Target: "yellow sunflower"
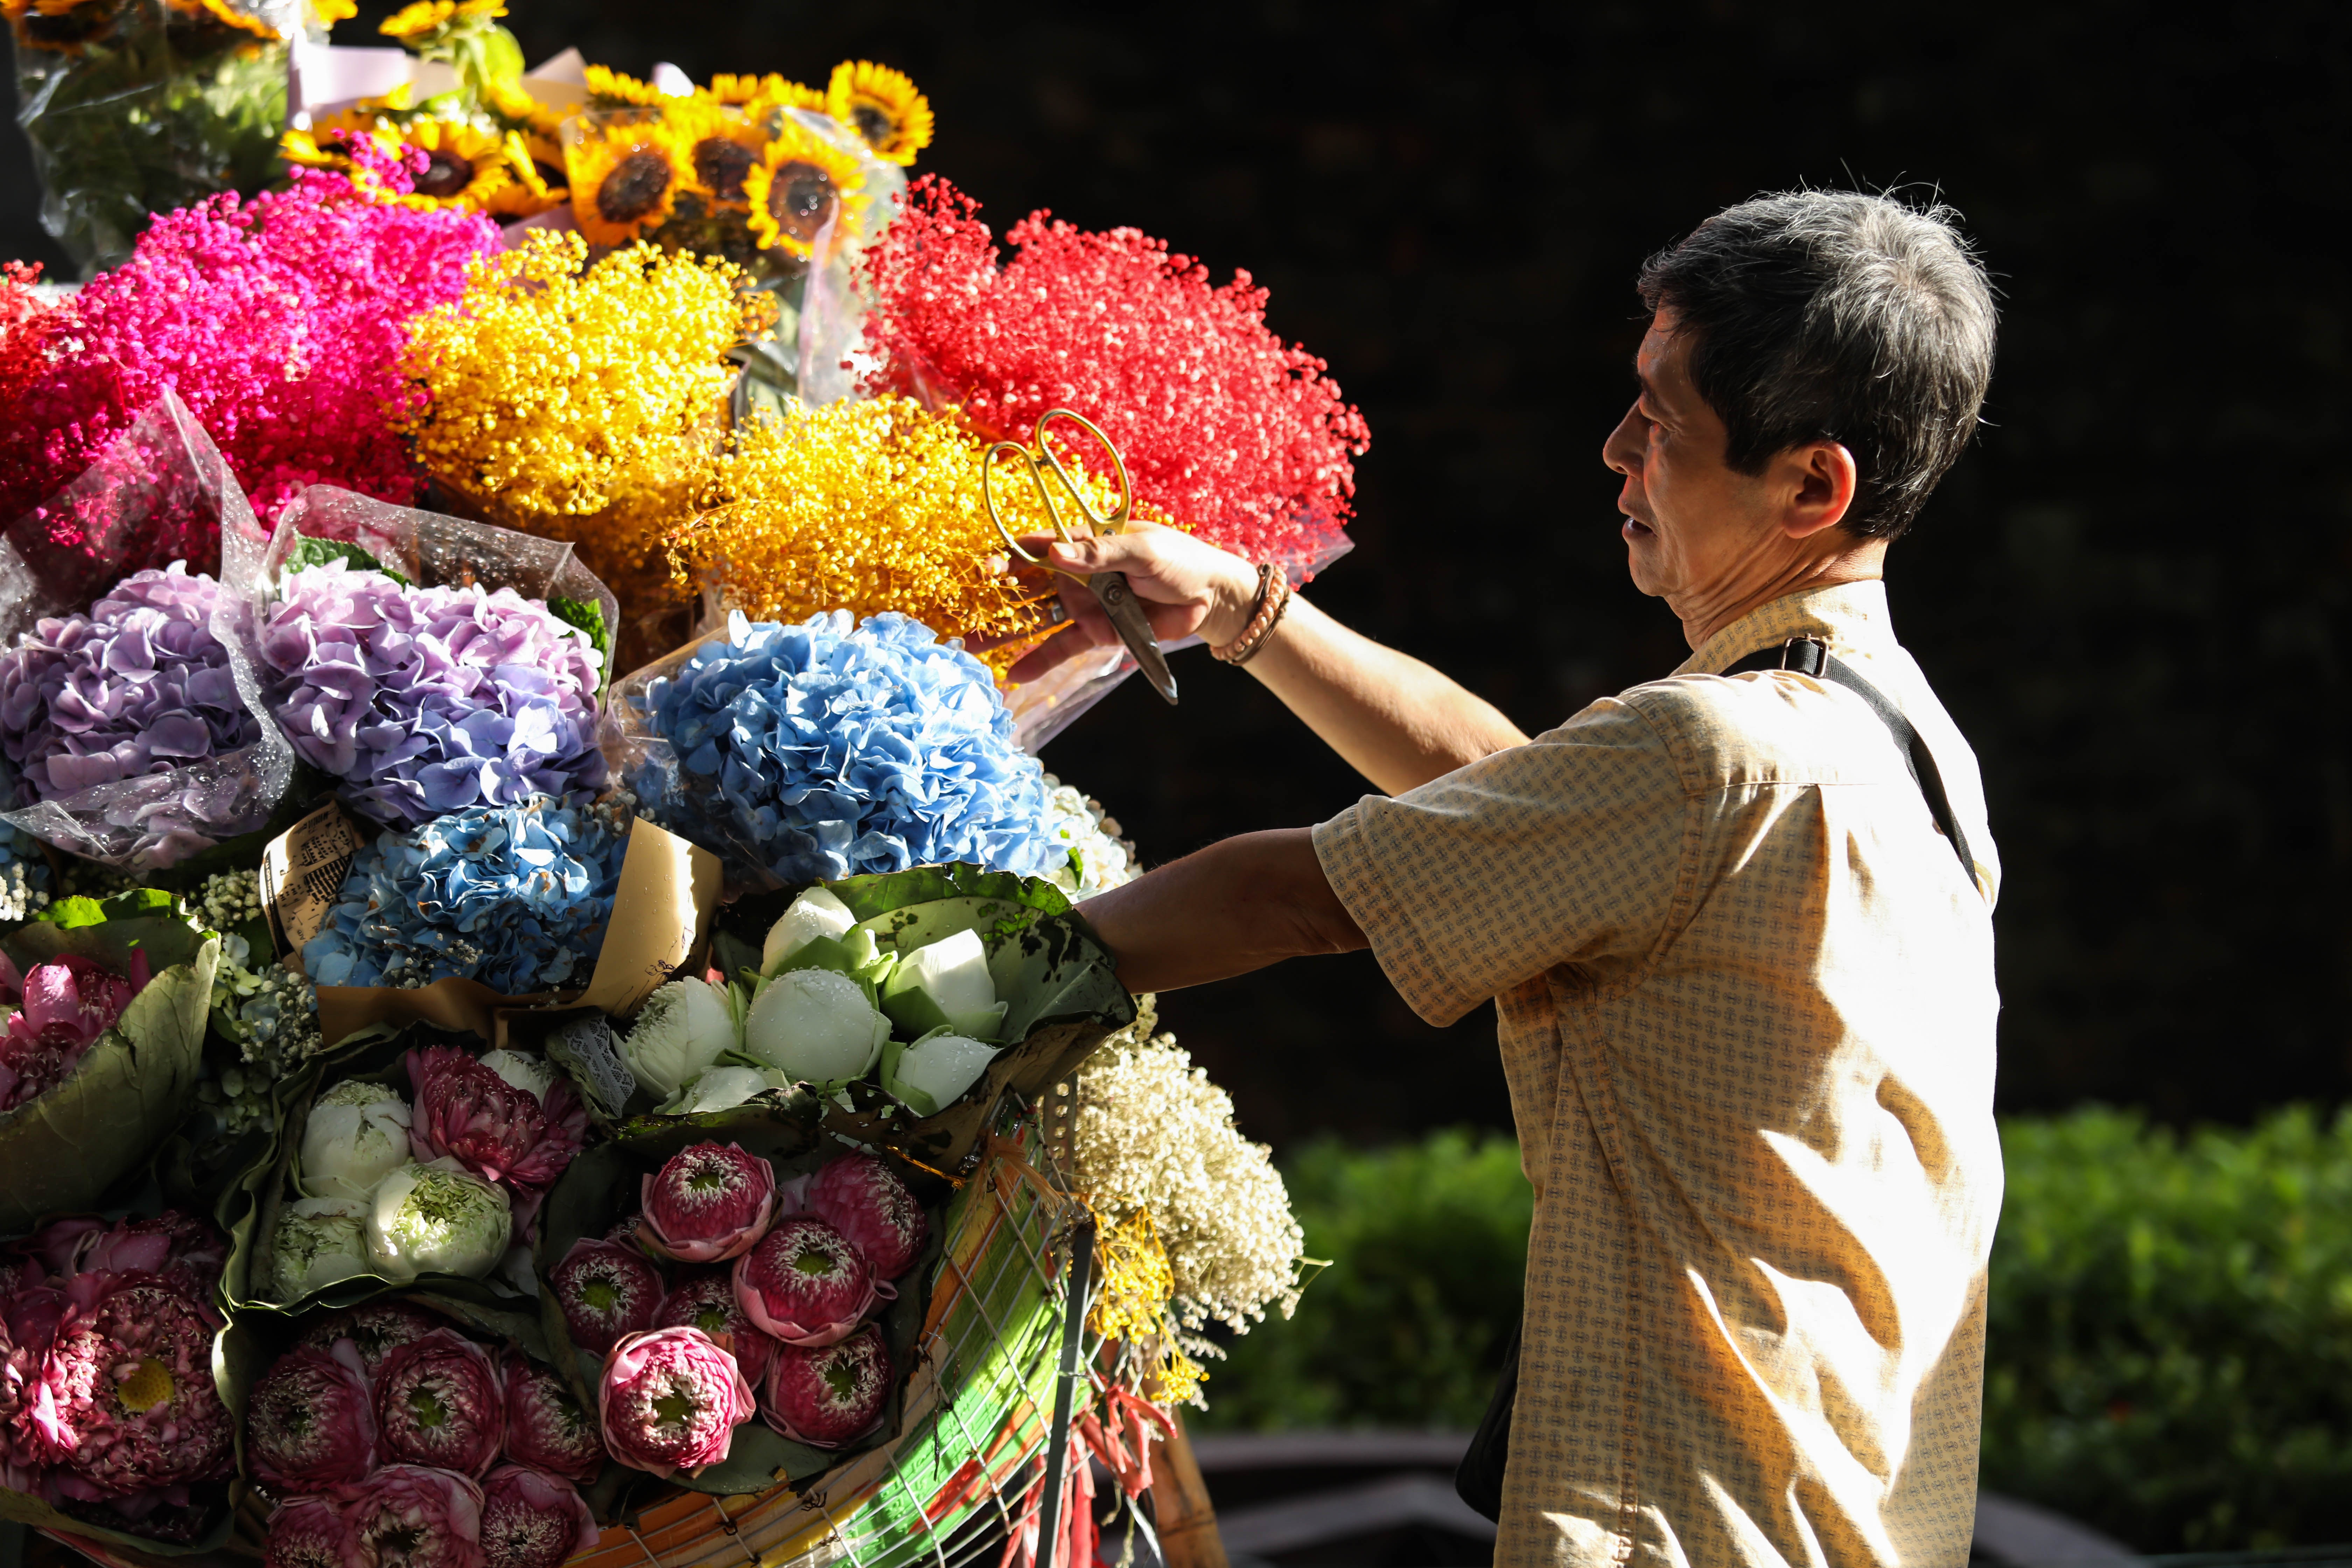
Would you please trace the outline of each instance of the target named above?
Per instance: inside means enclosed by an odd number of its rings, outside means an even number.
[[[311,20],[321,28],[331,28],[337,23],[352,19],[357,13],[356,0],[311,0],[309,8]]]
[[[668,100],[661,89],[652,84],[601,66],[589,65],[584,68],[585,85],[590,102],[597,107],[658,106]]]
[[[879,158],[902,165],[912,165],[918,153],[933,140],[934,120],[929,102],[906,75],[887,67],[866,61],[844,61],[835,68],[827,89],[825,110],[835,120],[857,132]]]
[[[443,27],[457,15],[457,0],[414,0],[410,4],[383,22],[378,30],[383,36],[404,41],[421,37]]]
[[[860,161],[789,119],[744,180],[744,195],[749,205],[749,228],[761,248],[782,248],[797,257],[809,258],[820,230],[839,208],[863,204],[864,178]]]
[[[583,124],[578,139],[568,149],[569,184],[575,221],[591,243],[605,247],[623,245],[660,226],[671,216],[679,189],[694,179],[688,152],[658,119],[632,123]]]
[[[281,35],[269,23],[242,9],[231,0],[170,0],[170,10],[175,16],[200,25],[216,25],[265,42],[277,42]]]
[[[403,205],[421,209],[458,207],[486,211],[491,199],[514,179],[501,139],[465,122],[422,119],[399,129],[406,143],[425,153],[426,168],[415,177],[414,192],[395,198]]]
[[[488,110],[509,129],[520,131],[552,148],[562,123],[574,110],[543,102],[513,79],[493,78],[484,84],[484,99]]]
[[[389,151],[400,145],[398,127],[383,120],[385,115],[405,115],[411,109],[411,87],[404,82],[382,97],[362,99],[349,108],[318,119],[306,130],[289,130],[281,136],[280,156],[288,162],[310,166],[350,170],[352,166],[344,141],[362,134],[372,135]]]
[[[775,105],[823,110],[826,102],[824,91],[772,73],[756,76],[722,73],[715,75],[708,88],[699,90],[701,96],[718,103],[736,107]]]
[[[667,109],[664,119],[678,144],[686,150],[695,186],[716,205],[739,211],[746,205],[745,180],[753,166],[758,163],[770,140],[768,132],[733,110],[699,99],[675,101]]]
[[[20,46],[64,52],[77,52],[113,24],[123,8],[122,0],[0,0],[0,12],[10,24]]]
[[[519,132],[509,132],[501,144],[509,180],[489,195],[484,205],[484,211],[506,219],[528,218],[568,202],[569,190],[550,184],[527,139]]]

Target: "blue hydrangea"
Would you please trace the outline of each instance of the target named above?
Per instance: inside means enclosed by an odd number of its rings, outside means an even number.
[[[626,838],[607,816],[541,797],[518,805],[468,807],[404,831],[387,831],[355,856],[326,926],[303,948],[304,971],[319,985],[418,986],[453,976],[475,979],[503,994],[517,994],[587,982],[612,909]]]
[[[958,861],[1034,876],[1067,861],[1067,847],[1054,835],[1039,763],[1018,749],[1013,722],[985,666],[906,616],[886,613],[854,626],[848,613],[835,610],[793,626],[730,616],[729,637],[699,647],[674,677],[652,681],[640,700],[654,731],[671,745],[678,772],[677,792],[666,798],[641,785],[657,820],[715,851],[792,883]]]

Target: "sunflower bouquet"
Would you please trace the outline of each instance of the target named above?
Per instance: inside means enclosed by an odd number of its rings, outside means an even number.
[[[20,116],[45,191],[42,223],[85,273],[123,261],[150,214],[182,207],[226,189],[255,194],[277,174],[272,153],[285,117],[289,46],[303,29],[350,12],[351,0],[0,0],[14,44]]]

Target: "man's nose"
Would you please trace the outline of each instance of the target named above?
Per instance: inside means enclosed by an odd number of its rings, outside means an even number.
[[[1631,408],[1604,441],[1601,455],[1603,466],[1632,478],[1639,465],[1640,443],[1634,439],[1632,428],[1635,422],[1635,414]]]

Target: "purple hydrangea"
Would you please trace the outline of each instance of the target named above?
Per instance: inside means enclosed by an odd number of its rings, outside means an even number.
[[[332,562],[296,573],[259,631],[260,658],[273,675],[270,709],[301,759],[344,782],[343,799],[377,819],[405,826],[475,805],[500,806],[602,787],[606,767],[594,738],[600,656],[583,637],[541,605],[505,588],[404,586],[385,575]]]
[[[252,744],[260,738],[259,722],[239,699],[226,649],[208,629],[217,589],[214,579],[174,562],[167,569],[142,571],[121,581],[84,615],[42,619],[0,657],[0,749],[18,773],[15,807],[70,795],[93,786],[171,770]]]

